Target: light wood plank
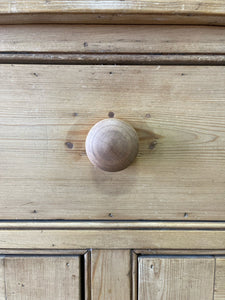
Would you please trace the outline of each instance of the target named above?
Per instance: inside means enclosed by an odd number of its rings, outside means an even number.
[[[112,300],[119,299],[130,300],[131,286],[131,266],[130,251],[122,250],[94,250],[92,253],[92,300]]]
[[[172,257],[139,257],[139,272],[138,281],[139,279],[138,296],[138,300],[166,300],[170,299],[177,300],[212,300],[213,296],[214,272],[214,258],[210,258]]]
[[[225,67],[166,66],[79,66],[1,65],[0,70],[1,96],[0,111],[1,124],[0,129],[0,170],[1,174],[0,185],[0,219],[137,219],[150,220],[154,219],[169,220],[224,220],[225,172],[225,130],[224,126],[225,112]],[[108,117],[108,111],[113,111],[116,117],[128,122],[137,130],[140,140],[140,151],[137,159],[130,167],[119,173],[106,173],[94,168],[87,159],[85,152],[85,138],[90,128],[98,121]],[[68,142],[74,145],[71,150],[68,146]]]
[[[72,1],[54,0],[50,1],[38,0],[30,0],[28,4],[26,0],[18,0],[13,2],[8,0],[1,0],[0,13],[41,13],[74,13],[72,12],[81,13],[131,13],[157,13],[161,14],[165,13],[170,14],[183,14],[187,13],[204,14],[224,14],[225,10],[223,0],[211,0],[207,1],[201,0],[200,1],[194,0],[185,1],[185,0],[176,1],[162,0],[153,1],[143,0],[136,1],[128,0],[123,1],[115,0],[103,0],[99,1],[93,0],[78,0]]]
[[[49,25],[9,26],[0,26],[0,51],[4,52],[8,51],[43,52],[62,52],[106,54],[107,53],[152,53],[187,53],[200,53],[225,54],[225,27],[203,26],[132,26],[120,25],[122,26],[108,25]]]
[[[224,300],[225,298],[225,258],[223,257],[217,257],[216,260],[216,264],[215,281],[215,287],[214,296],[214,300]]]
[[[19,300],[41,300],[39,299],[58,300],[64,299],[73,300],[81,300],[80,273],[80,261],[79,257],[65,257],[59,256],[57,257],[9,257],[1,258],[1,261],[4,261],[4,269],[5,291],[1,295],[2,299],[6,299],[10,300],[14,299]]]
[[[197,249],[202,250],[206,249],[207,250],[225,250],[225,231],[199,230],[131,230],[0,230],[0,249],[83,249],[87,249],[91,248],[96,249],[153,249],[193,250]]]

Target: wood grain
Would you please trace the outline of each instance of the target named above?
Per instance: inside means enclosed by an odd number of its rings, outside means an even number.
[[[20,300],[26,300],[30,299],[34,300],[45,299],[51,300],[60,299],[68,299],[81,300],[80,281],[80,261],[79,257],[64,257],[60,256],[56,257],[36,257],[5,257],[0,259],[1,266],[4,265],[0,269],[4,268],[4,290],[0,288],[0,299],[6,299],[10,300],[15,299]]]
[[[225,299],[225,258],[223,257],[217,257],[216,260],[215,281],[215,287],[214,296],[214,300],[221,300]]]
[[[119,299],[130,300],[131,286],[131,268],[130,251],[122,250],[94,250],[92,253],[92,300],[112,300]]]
[[[161,257],[139,257],[139,273],[138,278],[139,282],[138,289],[138,299],[143,300],[165,300],[169,299],[180,300],[211,300],[213,297],[214,271],[214,258],[168,257],[165,258]]]
[[[77,66],[0,65],[1,100],[0,109],[0,146],[1,150],[0,163],[0,219],[86,219],[199,220],[224,220],[225,172],[225,131],[224,127],[225,111],[225,78],[224,67],[164,66]],[[118,174],[105,173],[94,168],[87,159],[85,152],[85,139],[90,128],[98,121],[107,117],[110,111],[114,112],[115,117],[130,123],[138,132],[140,143],[140,151],[134,164]]]
[[[136,54],[147,54],[160,53],[169,54],[173,53],[188,54],[225,54],[225,27],[207,26],[146,26],[106,25],[34,25],[6,26],[0,26],[0,52],[24,52],[34,54],[36,52],[40,53],[53,52],[52,55],[67,53],[100,54]]]
[[[10,2],[7,0],[2,0],[0,7],[0,13],[42,13],[40,12],[54,13],[58,12],[63,13],[73,12],[80,13],[152,13],[179,13],[186,14],[184,13],[207,14],[212,14],[214,13],[220,15],[225,12],[223,0],[211,0],[206,2],[202,0],[201,1],[193,0],[186,1],[182,0],[178,2],[166,0],[150,1],[146,0],[136,1],[128,0],[124,1],[114,0],[109,1],[101,0],[103,1],[89,0],[79,0],[73,1],[53,0],[49,2],[42,0],[29,0],[29,6],[25,0],[18,0],[15,2]]]
[[[225,250],[225,231],[219,230],[211,231],[213,230],[139,230],[92,230],[87,230],[0,230],[0,251],[15,249],[67,249],[127,249],[161,249],[184,250]]]

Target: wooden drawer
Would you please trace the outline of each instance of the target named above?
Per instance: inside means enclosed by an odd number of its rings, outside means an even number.
[[[0,233],[0,299],[6,299],[131,300],[159,299],[168,300],[191,300],[225,299],[224,279],[225,275],[225,171],[225,66],[224,27],[203,26],[55,25],[0,25]],[[135,161],[127,168],[118,172],[105,172],[92,165],[85,150],[85,141],[90,128],[102,119],[125,121],[136,130],[139,142],[139,150]],[[27,22],[64,21],[96,20],[100,22],[121,21],[131,23],[134,16],[137,23],[182,22],[189,17],[175,14],[173,8],[161,19],[149,8],[141,18],[136,6],[126,15],[112,15],[114,10],[101,10],[90,17],[82,11],[82,6],[69,14],[58,15],[52,0],[45,3],[51,8],[51,17],[35,1],[33,15],[25,14],[23,0],[10,4],[20,10],[15,13],[14,20]],[[201,24],[212,22],[224,23],[223,8],[218,0],[209,19],[205,4],[197,2],[198,12],[189,19],[191,23],[201,19]],[[8,22],[10,15],[0,5],[1,23]],[[179,3],[180,9],[188,14],[188,5]],[[117,2],[117,9],[129,2]],[[215,14],[221,10],[221,17]],[[144,7],[149,5],[145,0]]]
[[[224,220],[225,171],[225,130],[224,126],[225,114],[225,68],[221,66],[112,66],[0,65],[1,96],[1,124],[0,128],[1,150],[0,164],[1,176],[0,219],[107,219],[168,220]],[[95,123],[109,116],[110,111],[114,113],[114,117],[126,121],[136,129],[140,143],[137,159],[131,166],[120,172],[110,173],[95,168],[89,161],[85,152],[85,140],[88,132]]]

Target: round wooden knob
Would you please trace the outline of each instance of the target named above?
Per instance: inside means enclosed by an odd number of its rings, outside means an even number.
[[[86,141],[86,152],[89,159],[92,163],[94,165],[105,171],[113,172],[122,170],[129,166],[133,162],[137,155],[138,151],[138,145],[139,145],[137,133],[132,126],[125,122],[117,119],[106,119],[97,123],[92,127],[87,136]]]

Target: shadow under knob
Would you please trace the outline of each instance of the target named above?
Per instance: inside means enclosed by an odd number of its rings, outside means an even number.
[[[89,132],[86,139],[86,152],[88,157],[92,164],[96,166],[105,171],[114,172],[122,170],[126,168],[133,162],[137,155],[138,151],[139,143],[137,134],[133,127],[127,123],[123,121],[116,119],[106,119],[99,122],[94,125]]]

